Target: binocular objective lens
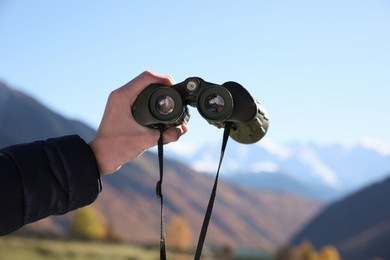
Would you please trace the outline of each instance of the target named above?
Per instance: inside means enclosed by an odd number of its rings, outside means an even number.
[[[165,115],[169,114],[174,110],[175,106],[175,102],[172,97],[168,96],[162,96],[158,98],[156,102],[156,108],[159,113],[163,115]]]
[[[209,95],[205,100],[205,107],[208,112],[212,114],[216,114],[221,112],[224,109],[225,103],[224,99],[220,96],[216,94],[211,94],[213,95]]]

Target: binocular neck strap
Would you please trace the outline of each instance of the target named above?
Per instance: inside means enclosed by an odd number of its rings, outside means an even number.
[[[214,184],[212,191],[207,208],[198,242],[194,260],[199,260],[201,256],[202,251],[204,242],[205,240],[208,227],[212,212],[215,199],[216,195],[219,174],[227,143],[229,137],[232,124],[231,122],[226,122],[224,127],[224,131],[222,144],[219,163],[218,168],[215,179]]]
[[[206,212],[203,222],[196,250],[194,260],[199,260],[200,259],[210,220],[211,216],[216,195],[219,174],[223,159],[232,124],[231,122],[226,122],[224,127],[224,131],[222,144],[221,151],[218,168]],[[158,153],[160,172],[160,179],[157,183],[156,188],[156,193],[160,200],[161,213],[160,216],[160,260],[166,260],[165,232],[164,225],[164,216],[163,197],[162,192],[163,170],[163,128],[162,126],[159,128],[160,132],[160,137],[158,143]]]
[[[164,204],[162,191],[163,173],[163,134],[164,130],[163,125],[160,125],[159,129],[160,133],[160,137],[158,141],[158,148],[159,170],[159,180],[156,185],[156,194],[159,199],[160,197],[160,259],[162,260],[166,260],[166,256],[165,235],[164,214]]]

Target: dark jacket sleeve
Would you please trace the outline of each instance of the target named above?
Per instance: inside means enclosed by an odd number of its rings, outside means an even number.
[[[24,225],[55,214],[63,214],[91,203],[96,199],[101,189],[100,177],[94,155],[89,146],[79,136],[73,135],[58,138],[7,147],[0,150],[0,236],[12,232]]]

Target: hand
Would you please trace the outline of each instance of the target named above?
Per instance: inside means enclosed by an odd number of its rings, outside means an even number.
[[[149,148],[156,145],[160,135],[158,130],[139,125],[132,116],[131,107],[139,94],[146,87],[151,84],[160,84],[169,86],[175,83],[170,77],[155,74],[151,72],[146,71],[128,83],[112,92],[109,96],[103,117],[95,137],[91,142],[90,145],[95,155],[99,169],[101,175],[112,173],[118,170],[124,164],[137,158]],[[164,143],[174,142],[178,140],[180,136],[187,132],[187,126],[183,124],[176,127],[167,129],[163,135]]]

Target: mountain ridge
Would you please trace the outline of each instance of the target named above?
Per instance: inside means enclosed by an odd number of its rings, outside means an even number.
[[[224,170],[228,179],[239,180],[241,176],[247,176],[253,174],[249,185],[257,184],[266,188],[263,183],[264,179],[262,173],[273,173],[281,179],[285,176],[306,187],[299,194],[327,201],[333,201],[339,199],[383,178],[390,169],[390,146],[371,139],[367,139],[358,144],[336,144],[322,145],[307,143],[301,143],[279,144],[265,137],[260,142],[250,146],[240,145],[233,141],[228,144],[225,154],[225,161]],[[210,144],[198,143],[193,146],[182,143],[175,143],[168,145],[166,154],[175,158],[179,158],[201,172],[207,172],[211,169],[215,169],[218,162],[219,144],[215,142]],[[283,185],[275,188],[282,189],[287,185]],[[186,152],[186,146],[190,146]],[[284,182],[288,182],[286,178]]]
[[[95,131],[80,121],[66,118],[59,114],[47,108],[35,99],[20,91],[12,89],[4,83],[0,81],[0,126],[0,136],[2,137],[0,141],[0,146],[6,146],[21,142],[29,142],[37,140],[77,133],[88,142],[93,138]],[[38,124],[41,122],[45,122],[46,127],[42,127]],[[19,117],[23,114],[23,120],[13,120]],[[34,113],[29,113],[30,111],[34,111]]]

